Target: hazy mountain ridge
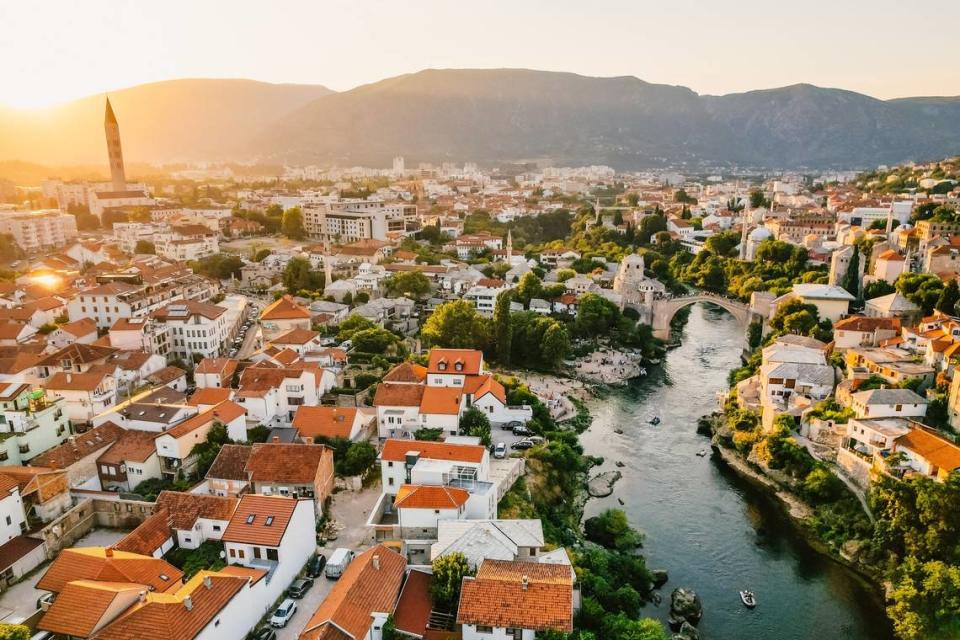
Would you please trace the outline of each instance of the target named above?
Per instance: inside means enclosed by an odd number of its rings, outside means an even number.
[[[518,69],[476,70],[445,69],[402,75],[339,93],[315,85],[278,85],[242,80],[180,80],[134,87],[109,94],[121,124],[125,156],[131,161],[226,160],[385,166],[399,153],[411,162],[474,161],[489,164],[505,161],[536,160],[563,165],[602,163],[623,169],[680,164],[735,164],[781,168],[867,167],[960,154],[960,97],[918,97],[884,101],[846,90],[799,85],[720,96],[700,95],[685,87],[649,83],[630,76],[605,78]],[[50,163],[106,162],[102,130],[103,96],[93,96],[42,112],[28,113],[0,109],[0,158]]]
[[[170,162],[184,160],[221,160],[245,157],[247,140],[264,126],[331,91],[319,85],[273,84],[241,79],[185,79],[151,83],[110,92],[109,96],[120,123],[125,158],[129,161]],[[103,135],[104,95],[94,95],[38,111],[22,111],[0,108],[0,159],[13,159],[50,164],[106,162],[106,148]]]

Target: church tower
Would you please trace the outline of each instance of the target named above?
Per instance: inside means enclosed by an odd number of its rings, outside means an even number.
[[[506,261],[508,264],[512,264],[513,249],[512,240],[512,235],[511,230],[508,229],[506,249]]]
[[[112,190],[118,192],[126,190],[126,181],[122,153],[119,126],[108,97],[106,103],[104,126],[111,174]]]

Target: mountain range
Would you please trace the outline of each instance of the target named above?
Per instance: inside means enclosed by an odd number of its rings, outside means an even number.
[[[772,168],[855,168],[937,158],[960,153],[960,97],[924,97],[881,100],[858,93],[803,84],[720,96],[700,95],[685,87],[648,83],[633,77],[604,78],[520,69],[474,70],[444,69],[407,74],[337,93],[317,85],[279,85],[243,80],[178,80],[138,86],[109,94],[122,130],[125,155],[135,161],[164,162],[183,160],[255,160],[276,163],[388,166],[393,155],[403,155],[410,162],[475,161],[485,164],[532,161],[557,165],[607,164],[623,170],[672,165],[709,166],[733,165]],[[60,163],[104,161],[105,149],[102,134],[103,96],[94,96],[38,112],[0,111],[0,158]]]

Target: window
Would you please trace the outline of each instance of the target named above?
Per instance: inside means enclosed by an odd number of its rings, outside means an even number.
[[[229,550],[229,555],[231,558],[235,558],[236,556],[236,550],[232,548],[230,549]]]
[[[221,531],[221,525],[215,524],[213,526],[212,524],[212,529],[217,532]]]
[[[493,632],[493,630],[491,626],[481,625],[477,625],[475,630],[479,633],[488,633],[488,634]]]
[[[278,561],[278,549],[268,548],[266,550],[267,560]]]
[[[393,486],[394,484],[394,479],[395,478],[392,477],[388,478],[388,484],[389,486]]]
[[[244,550],[243,549],[240,549],[237,551],[239,559],[243,559],[245,556]]]

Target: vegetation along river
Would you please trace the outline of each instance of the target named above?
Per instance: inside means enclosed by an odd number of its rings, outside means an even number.
[[[772,640],[888,640],[892,637],[879,596],[855,574],[809,547],[770,496],[746,483],[709,455],[709,439],[696,433],[697,418],[716,409],[716,393],[725,389],[728,370],[738,365],[744,328],[719,308],[696,305],[682,331],[682,344],[645,378],[590,404],[595,423],[582,438],[587,453],[605,457],[604,465],[593,471],[614,470],[616,461],[624,462],[623,475],[611,497],[589,501],[586,516],[622,504],[632,524],[646,534],[643,552],[650,567],[668,569],[670,580],[663,589],[663,603],[657,608],[648,604],[643,614],[666,620],[670,591],[679,585],[693,588],[703,600],[704,616],[699,628],[706,640],[734,640],[757,638]],[[739,601],[738,590],[754,590],[758,607],[749,611]],[[663,421],[657,426],[647,424],[649,415],[657,412]]]

